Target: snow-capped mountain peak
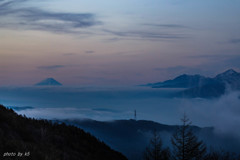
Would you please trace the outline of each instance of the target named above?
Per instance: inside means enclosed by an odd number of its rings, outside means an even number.
[[[63,85],[61,83],[57,81],[53,78],[47,78],[45,79],[40,82],[34,85],[43,86],[56,86]]]

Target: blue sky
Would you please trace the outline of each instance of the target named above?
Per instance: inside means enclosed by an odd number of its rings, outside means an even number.
[[[72,0],[46,0],[42,1],[34,0],[0,0],[0,85],[30,85],[47,77],[53,77],[67,85],[129,85],[160,81],[168,79],[184,73],[193,74],[202,74],[208,76],[212,76],[229,68],[240,69],[240,18],[240,1],[236,0],[229,1],[225,0],[173,0],[169,1],[159,0],[111,0],[90,0],[86,1]]]

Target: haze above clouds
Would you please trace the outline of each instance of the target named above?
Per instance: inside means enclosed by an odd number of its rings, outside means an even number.
[[[0,33],[1,37],[0,50],[0,85],[31,85],[47,77],[53,77],[66,85],[84,85],[88,84],[101,85],[128,85],[155,82],[172,78],[183,73],[195,74],[199,73],[208,76],[212,76],[232,67],[239,72],[240,48],[239,43],[240,35],[239,31],[240,25],[239,15],[240,11],[240,2],[236,0],[231,1],[219,0],[205,1],[189,0],[159,1],[151,0],[113,1],[103,0],[99,1],[55,0],[51,1],[25,0],[0,0]]]

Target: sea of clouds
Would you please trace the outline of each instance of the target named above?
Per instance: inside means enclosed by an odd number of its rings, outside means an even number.
[[[202,127],[213,126],[217,134],[225,136],[230,135],[240,139],[240,92],[229,91],[224,95],[219,98],[212,99],[192,98],[176,98],[170,97],[171,93],[178,91],[173,89],[156,89],[141,87],[0,87],[0,103],[6,106],[13,108],[17,113],[36,118],[43,119],[92,119],[102,121],[107,121],[119,119],[134,119],[134,110],[137,110],[137,119],[152,120],[160,123],[173,125],[176,124],[180,124],[180,120],[183,114],[186,113],[194,125]]]

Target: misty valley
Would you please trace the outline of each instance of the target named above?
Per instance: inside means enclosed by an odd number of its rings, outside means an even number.
[[[115,150],[121,153],[131,160],[143,159],[145,151],[154,133],[157,133],[161,141],[163,148],[168,148],[169,154],[172,148],[171,139],[178,126],[183,123],[179,120],[186,114],[192,123],[190,127],[193,132],[206,146],[208,152],[222,153],[224,157],[237,158],[232,153],[239,154],[240,142],[240,110],[239,73],[229,70],[216,76],[229,82],[206,79],[200,76],[182,75],[171,80],[155,84],[132,86],[63,86],[54,79],[48,79],[43,81],[41,85],[20,87],[0,87],[0,103],[13,110],[18,114],[37,119],[46,119],[59,125],[64,124],[77,127],[89,133],[105,143]],[[195,87],[206,89],[205,85],[208,85],[210,93],[215,86],[214,94],[219,96],[201,97],[194,93],[194,97],[185,96],[181,95]],[[226,91],[220,95],[215,93],[219,91],[216,87],[222,84]]]

